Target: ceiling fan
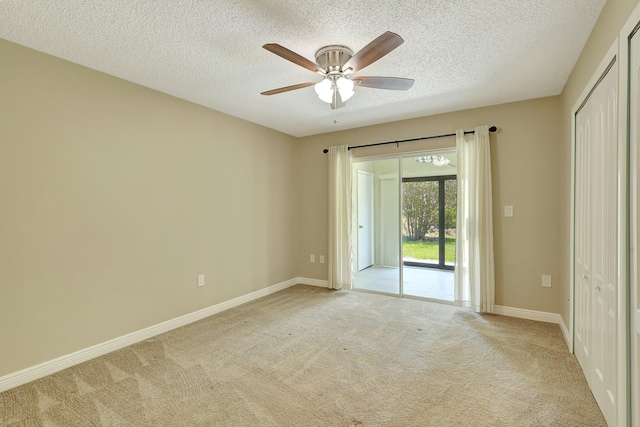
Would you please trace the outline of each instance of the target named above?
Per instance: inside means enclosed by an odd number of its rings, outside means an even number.
[[[404,40],[397,34],[387,31],[367,45],[355,54],[346,46],[338,45],[331,45],[320,48],[315,55],[316,62],[311,61],[296,53],[278,44],[273,43],[265,44],[263,48],[281,57],[320,75],[324,77],[319,83],[309,82],[302,83],[262,92],[262,95],[272,95],[308,87],[314,85],[314,89],[321,100],[330,104],[332,109],[341,108],[354,93],[354,86],[392,90],[406,90],[413,86],[414,80],[405,78],[372,76],[354,76],[350,78],[349,75],[362,69],[381,58],[402,44]]]

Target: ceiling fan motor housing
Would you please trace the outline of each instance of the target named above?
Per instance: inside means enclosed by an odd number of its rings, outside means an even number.
[[[353,52],[348,47],[340,45],[330,45],[321,48],[315,53],[316,63],[328,73],[335,72],[343,72],[342,68],[353,55]]]

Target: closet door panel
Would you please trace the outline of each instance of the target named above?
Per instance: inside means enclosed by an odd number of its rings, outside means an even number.
[[[609,425],[614,425],[616,412],[617,370],[617,220],[617,66],[615,62],[592,92],[589,98],[576,116],[575,187],[575,261],[575,353],[596,399]]]
[[[614,66],[599,85],[593,97],[596,129],[592,147],[594,151],[594,176],[592,182],[594,197],[592,208],[594,221],[593,228],[593,307],[592,368],[591,386],[594,394],[608,422],[612,424],[615,413],[617,376],[616,369],[616,346],[617,326],[616,322],[617,242],[616,236],[617,222],[617,124],[616,103],[617,67]]]
[[[591,123],[584,110],[577,116],[576,125],[576,147],[575,154],[576,158],[575,165],[575,245],[574,249],[575,263],[575,295],[574,326],[575,334],[574,351],[582,367],[588,382],[590,382],[588,372],[584,367],[589,365],[591,340],[590,339],[591,287],[591,260],[590,229],[591,219],[589,183],[589,176],[588,166],[590,162],[590,153]]]

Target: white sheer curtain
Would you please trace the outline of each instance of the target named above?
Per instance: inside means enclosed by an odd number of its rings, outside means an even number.
[[[456,131],[458,193],[457,200],[457,232],[455,286],[455,305],[469,307],[478,312],[493,312],[495,300],[495,290],[493,236],[492,201],[491,167],[488,126],[482,126],[475,129],[474,134],[465,135],[463,130]]]
[[[329,248],[328,265],[329,269],[328,282],[330,289],[351,289],[353,283],[352,260],[352,198],[351,189],[352,185],[351,154],[347,145],[329,147]]]

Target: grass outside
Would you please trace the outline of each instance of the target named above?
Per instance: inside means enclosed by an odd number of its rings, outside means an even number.
[[[417,241],[405,240],[403,237],[403,256],[418,259],[438,260],[439,256],[439,245],[437,240]],[[455,260],[455,237],[451,238],[447,237],[445,240],[445,261],[452,264]]]

